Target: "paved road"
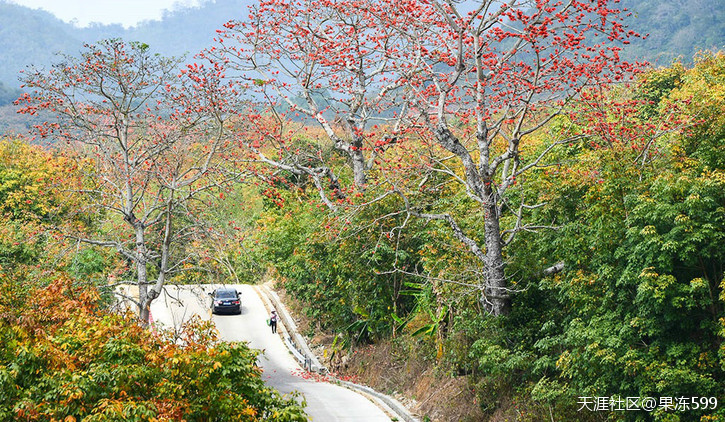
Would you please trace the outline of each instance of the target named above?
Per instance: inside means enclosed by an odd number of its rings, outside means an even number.
[[[263,355],[259,359],[265,381],[283,393],[298,391],[303,394],[308,404],[306,411],[313,422],[355,421],[366,422],[390,422],[390,418],[368,399],[346,388],[323,382],[318,382],[300,377],[301,369],[286,347],[280,335],[273,335],[266,325],[267,312],[262,301],[250,285],[234,285],[230,286],[242,292],[242,315],[210,315],[209,308],[210,300],[207,293],[214,288],[210,285],[194,287],[169,287],[167,294],[159,298],[152,304],[151,311],[155,322],[170,326],[178,326],[193,315],[198,315],[204,319],[212,318],[223,339],[229,341],[247,341],[252,348],[263,350]]]

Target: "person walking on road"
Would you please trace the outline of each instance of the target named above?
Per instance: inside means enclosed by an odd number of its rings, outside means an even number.
[[[272,330],[272,334],[277,332],[277,323],[278,317],[275,309],[271,311],[270,320],[270,326]]]

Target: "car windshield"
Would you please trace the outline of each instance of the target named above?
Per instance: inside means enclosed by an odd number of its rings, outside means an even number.
[[[219,298],[236,298],[236,294],[234,291],[230,290],[221,290],[216,292],[216,297]]]

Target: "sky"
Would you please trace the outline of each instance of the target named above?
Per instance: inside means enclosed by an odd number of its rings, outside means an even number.
[[[10,0],[10,2],[36,9],[42,9],[52,13],[61,20],[68,22],[72,22],[78,26],[83,27],[93,22],[97,22],[105,24],[119,23],[126,27],[133,26],[144,20],[156,20],[162,17],[163,10],[168,10],[199,5],[201,0]]]

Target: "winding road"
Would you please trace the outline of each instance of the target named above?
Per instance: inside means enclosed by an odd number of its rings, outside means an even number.
[[[266,323],[268,313],[253,286],[247,285],[226,285],[242,292],[242,315],[211,315],[209,293],[215,288],[211,284],[198,286],[169,286],[166,293],[151,304],[151,311],[154,322],[170,327],[177,327],[196,314],[207,321],[211,317],[224,341],[247,341],[250,347],[264,351],[259,360],[265,381],[284,394],[297,391],[303,395],[307,402],[306,411],[312,422],[356,421],[365,422],[392,421],[389,417],[370,400],[355,392],[340,386],[301,377],[302,370],[286,347],[279,334],[272,334]]]

